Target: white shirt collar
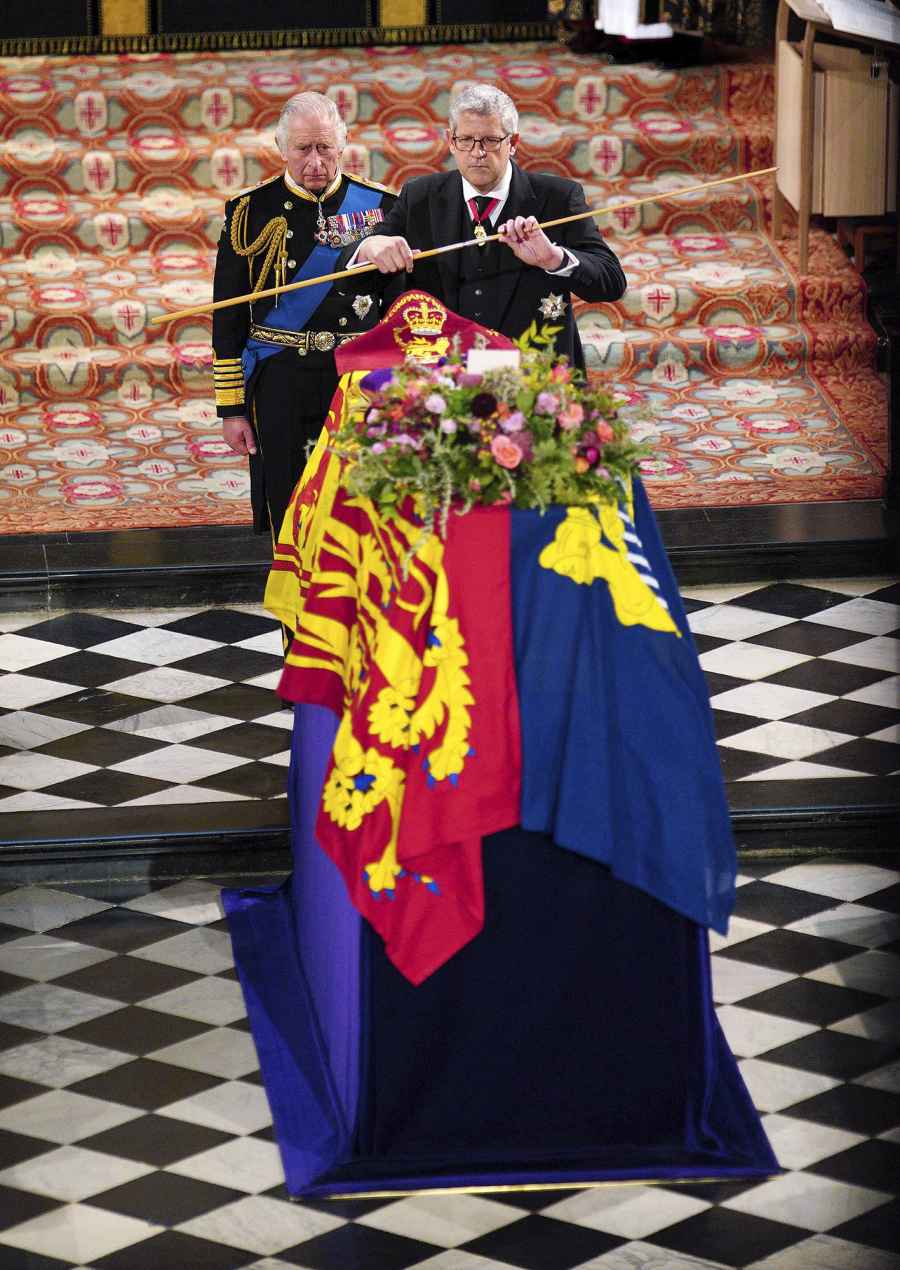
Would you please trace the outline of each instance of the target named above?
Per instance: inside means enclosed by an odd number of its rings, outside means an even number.
[[[470,199],[483,194],[489,197],[498,199],[498,205],[490,216],[491,224],[495,223],[507,200],[512,178],[512,163],[508,162],[504,173],[499,182],[487,192],[475,188],[461,173],[463,197],[467,205]]]

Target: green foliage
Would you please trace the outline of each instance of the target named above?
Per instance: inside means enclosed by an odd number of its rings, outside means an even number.
[[[467,372],[457,351],[443,366],[404,365],[369,391],[369,403],[345,421],[330,447],[344,459],[342,482],[351,495],[368,497],[388,515],[412,495],[425,525],[434,525],[445,535],[450,510],[462,513],[477,505],[491,506],[500,502],[543,509],[553,504],[584,505],[601,499],[618,501],[648,451],[631,439],[614,397],[554,356],[552,345],[557,328],[532,326],[519,338],[520,364],[477,373]]]

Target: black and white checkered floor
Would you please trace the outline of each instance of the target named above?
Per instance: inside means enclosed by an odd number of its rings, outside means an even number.
[[[898,1270],[900,1252],[900,868],[833,860],[759,865],[740,877],[737,912],[727,939],[714,939],[714,990],[724,1028],[785,1172],[764,1183],[610,1187],[596,1190],[437,1196],[303,1205],[288,1203],[214,879],[159,884],[12,888],[0,894],[0,1270],[224,1270],[305,1267],[309,1270],[681,1270],[746,1267],[762,1270]]]
[[[257,608],[206,608],[200,609],[0,615],[0,812],[267,799],[283,795],[291,717],[275,695],[281,647],[276,623]],[[900,584],[894,579],[845,580],[687,588],[684,594],[710,689],[725,774],[727,781],[880,776],[900,772]]]

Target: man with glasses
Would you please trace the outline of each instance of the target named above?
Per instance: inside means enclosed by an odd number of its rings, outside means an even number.
[[[408,180],[377,233],[366,239],[355,254],[345,253],[353,264],[373,262],[383,274],[402,274],[386,288],[388,301],[411,285],[429,292],[458,313],[515,339],[533,322],[560,328],[555,338],[556,352],[567,355],[572,364],[584,367],[583,353],[572,313],[572,296],[591,302],[617,300],[625,293],[626,281],[616,256],[605,244],[592,218],[559,227],[548,238],[538,223],[588,210],[581,186],[568,178],[526,172],[512,161],[519,142],[517,109],[506,93],[486,84],[467,85],[451,104],[447,139],[457,170]],[[412,269],[416,251],[499,232],[501,241],[416,262],[410,279],[402,272]]]
[[[249,455],[254,528],[277,537],[290,496],[305,463],[307,442],[317,439],[337,382],[334,348],[373,325],[378,319],[377,295],[370,274],[359,279],[307,288],[281,296],[216,310],[213,320],[214,376],[217,412],[223,420],[224,439],[235,453]],[[379,227],[395,197],[382,186],[341,173],[340,162],[347,130],[333,101],[322,93],[304,92],[289,98],[282,110],[275,134],[285,171],[228,201],[216,261],[214,299],[230,298],[333,272],[340,251]]]

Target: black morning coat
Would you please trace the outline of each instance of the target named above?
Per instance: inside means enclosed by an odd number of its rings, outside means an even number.
[[[567,356],[572,364],[584,368],[584,356],[572,312],[572,296],[591,302],[618,300],[625,292],[626,280],[616,255],[605,244],[592,218],[546,231],[550,240],[573,251],[579,265],[569,276],[556,276],[522,263],[502,244],[494,245],[494,271],[485,279],[485,290],[490,289],[492,321],[477,319],[515,339],[532,323],[562,327],[555,338],[556,352]],[[455,171],[409,179],[376,233],[405,237],[413,249],[451,244],[472,234],[471,220],[463,204],[461,174]],[[539,222],[588,210],[581,185],[556,175],[528,173],[514,164],[508,199],[499,212],[498,225],[515,216],[535,216]],[[426,290],[462,316],[474,318],[471,287],[465,285],[461,251],[422,260],[411,273],[390,276],[384,293],[385,304],[409,288]],[[544,317],[541,304],[549,297],[561,297],[564,306],[561,316]],[[460,308],[462,288],[468,311]],[[355,248],[345,252],[341,260],[349,259]],[[486,249],[466,248],[469,253]]]

